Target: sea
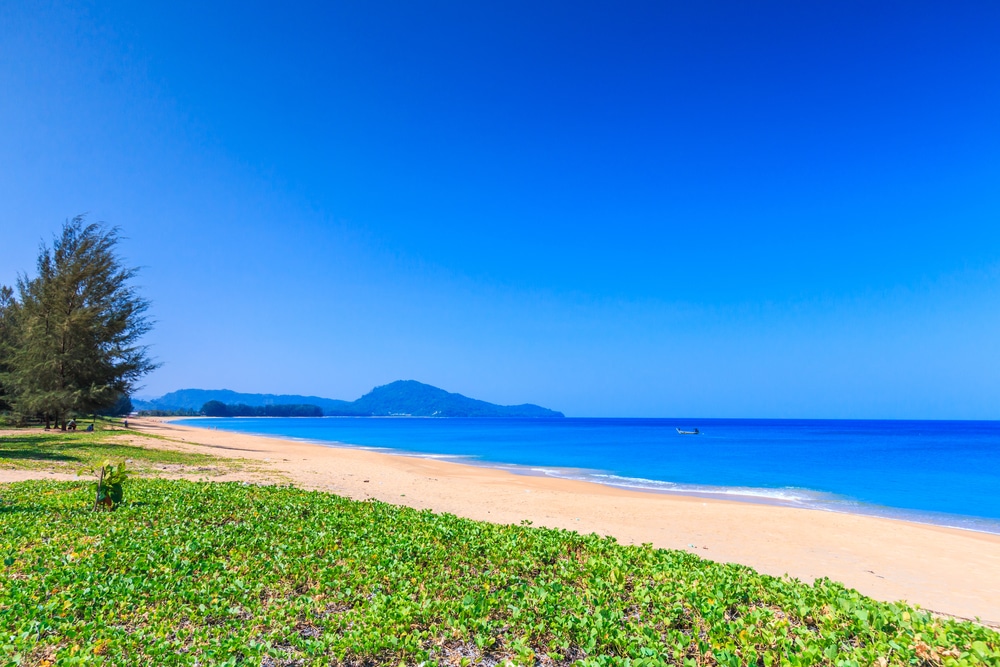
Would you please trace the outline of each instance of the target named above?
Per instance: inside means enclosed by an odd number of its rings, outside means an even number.
[[[364,418],[327,417],[323,418],[224,418],[179,420],[179,424],[306,441],[334,447],[355,447],[506,469],[515,473],[581,480],[647,492],[683,494],[882,516],[1000,534],[1000,421],[882,421],[724,419],[508,419]],[[698,429],[698,435],[677,433]]]

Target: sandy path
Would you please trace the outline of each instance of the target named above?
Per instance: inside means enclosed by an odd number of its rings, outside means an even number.
[[[255,459],[268,462],[281,476],[304,488],[327,490],[356,499],[368,498],[501,523],[518,523],[525,519],[540,525],[615,536],[621,543],[650,543],[658,547],[687,550],[716,561],[743,563],[772,576],[786,574],[808,582],[825,575],[882,601],[906,600],[930,610],[1000,625],[1000,536],[887,519],[814,510],[623,490],[585,482],[520,475],[501,470],[346,448],[338,448],[176,425],[163,420],[145,419],[133,422],[138,430],[186,441],[181,447],[222,456]]]

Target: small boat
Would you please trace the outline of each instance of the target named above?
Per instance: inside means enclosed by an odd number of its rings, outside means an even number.
[[[682,430],[679,428],[675,427],[678,434],[687,435],[696,435],[700,434],[700,432],[698,428],[693,429],[695,430],[689,431]]]

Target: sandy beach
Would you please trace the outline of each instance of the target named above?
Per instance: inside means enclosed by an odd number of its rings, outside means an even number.
[[[716,561],[740,563],[775,576],[787,575],[808,582],[827,576],[878,600],[905,600],[929,610],[1000,626],[1000,536],[876,517],[667,494],[630,491],[585,482],[515,474],[511,472],[432,459],[387,454],[345,447],[332,447],[176,425],[165,419],[135,419],[133,428],[182,442],[168,445],[222,456],[257,460],[273,468],[272,478],[305,488],[328,491],[356,499],[371,499],[500,523],[530,521],[534,524],[612,536],[626,544],[652,543],[656,547],[685,550]],[[163,446],[162,441],[147,440],[146,446]]]

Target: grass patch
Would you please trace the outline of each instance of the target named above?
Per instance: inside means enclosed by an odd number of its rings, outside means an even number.
[[[126,484],[126,503],[116,512],[90,512],[92,484],[25,482],[0,487],[0,651],[9,664],[200,665],[496,665],[508,661],[520,665],[773,665],[996,665],[1000,659],[1000,635],[979,625],[938,618],[904,605],[879,603],[825,579],[813,585],[761,575],[746,567],[713,563],[684,552],[618,545],[613,539],[558,530],[489,524],[371,501],[363,502],[293,488],[143,479]]]
[[[229,470],[242,464],[236,459],[222,459],[207,454],[184,452],[167,449],[142,447],[126,442],[131,437],[151,438],[147,434],[116,428],[109,422],[98,422],[98,428],[93,433],[80,430],[75,432],[45,431],[38,429],[20,429],[0,435],[0,468],[49,471],[75,474],[78,470],[98,467],[105,460],[127,460],[131,470],[138,474],[160,474],[166,467],[175,466],[213,470],[220,465]],[[156,440],[166,440],[160,436]]]

